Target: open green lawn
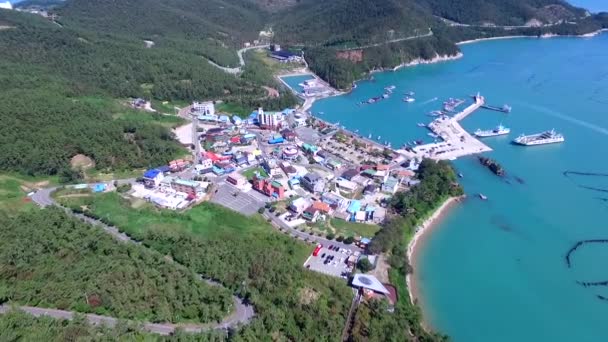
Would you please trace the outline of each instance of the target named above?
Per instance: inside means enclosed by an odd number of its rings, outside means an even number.
[[[28,193],[38,188],[49,186],[57,183],[56,177],[45,179],[25,176],[14,174],[0,174],[0,209],[5,209],[9,212],[19,211],[17,210],[32,208],[35,206],[27,196]]]
[[[260,175],[264,177],[267,177],[268,175],[266,171],[263,168],[259,167],[255,167],[257,168],[252,168],[244,171],[242,174],[244,176],[249,180],[252,180],[256,172],[259,172]]]
[[[161,101],[152,99],[151,104],[152,108],[155,109],[160,112],[169,114],[173,114],[177,113],[175,107],[182,108],[183,108],[189,105],[190,104],[186,101]]]
[[[136,209],[132,206],[130,202],[116,193],[99,194],[86,198],[77,197],[71,198],[64,198],[60,201],[68,206],[79,205],[85,205],[98,215],[107,218],[122,230],[132,235],[139,235],[151,230],[166,232],[185,230],[206,237],[215,237],[227,234],[254,233],[269,230],[268,226],[261,216],[248,217],[236,214],[228,209],[211,203],[205,202],[183,213],[179,213],[169,210],[162,210],[148,204]]]
[[[362,223],[350,222],[335,218],[330,221],[332,227],[334,227],[336,231],[336,235],[351,236],[361,236],[371,238],[375,235],[376,232],[380,230],[380,226],[376,225]]]
[[[244,106],[238,104],[227,102],[223,102],[216,105],[216,111],[218,112],[230,114],[235,114],[242,118],[246,118],[252,112],[251,108],[242,107]]]

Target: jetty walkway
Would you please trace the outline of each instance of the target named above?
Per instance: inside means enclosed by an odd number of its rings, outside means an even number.
[[[442,142],[433,143],[417,146],[413,148],[414,153],[404,150],[398,150],[398,152],[410,157],[420,156],[438,160],[454,160],[460,157],[467,155],[491,151],[492,149],[468,133],[458,122],[485,105],[485,98],[479,94],[473,96],[475,102],[451,118],[445,117],[439,118],[430,123],[428,127],[431,131],[442,138]]]

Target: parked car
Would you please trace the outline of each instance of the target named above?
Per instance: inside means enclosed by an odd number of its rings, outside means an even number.
[[[326,254],[327,253],[323,253],[321,256],[321,258],[325,258]]]

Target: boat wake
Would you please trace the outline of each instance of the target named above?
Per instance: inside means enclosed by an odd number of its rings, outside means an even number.
[[[423,105],[426,104],[434,102],[438,100],[438,97],[436,97],[431,99],[430,99],[424,102],[422,102]]]
[[[582,127],[590,129],[598,133],[608,136],[608,129],[592,123],[578,119],[550,109],[545,107],[538,106],[526,103],[518,103],[519,106],[524,106],[537,111],[546,115],[552,116]]]

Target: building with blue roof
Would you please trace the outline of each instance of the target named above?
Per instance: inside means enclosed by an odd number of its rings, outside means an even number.
[[[352,214],[353,214],[360,210],[361,208],[361,202],[358,200],[352,200],[349,205],[347,211]]]
[[[160,166],[156,168],[158,170],[165,174],[167,174],[171,172],[171,168],[167,165],[162,165],[164,166]]]
[[[302,56],[296,54],[289,51],[281,50],[279,51],[275,51],[271,52],[271,57],[281,62],[300,62],[303,60]]]
[[[244,122],[243,121],[239,116],[235,115],[233,115],[232,118],[232,122],[236,125],[240,125]]]
[[[144,185],[148,188],[153,188],[158,187],[161,181],[163,180],[164,176],[163,172],[157,169],[150,169],[145,172],[143,176]]]
[[[98,183],[93,186],[93,192],[97,193],[105,191],[107,186],[106,185],[105,183]]]

